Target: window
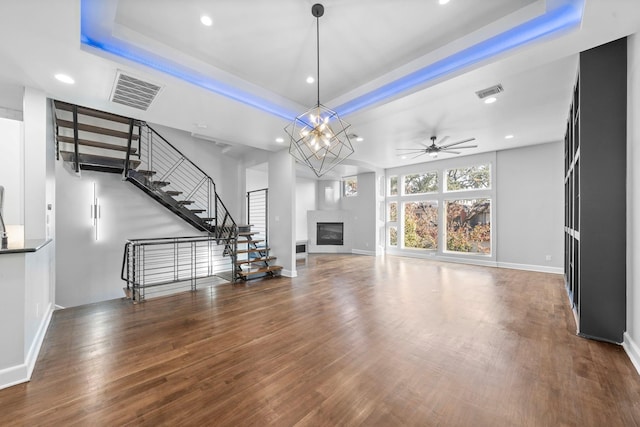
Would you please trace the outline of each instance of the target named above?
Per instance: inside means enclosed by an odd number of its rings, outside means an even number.
[[[454,252],[473,253],[491,255],[491,203],[490,199],[483,199],[475,199],[453,200],[446,201],[446,250]]]
[[[397,222],[398,218],[397,211],[397,202],[390,202],[388,206],[389,206],[388,215],[388,221],[393,222]]]
[[[482,165],[472,166],[467,168],[449,169],[445,171],[446,183],[446,191],[459,191],[468,190],[491,189],[491,173],[489,164],[484,164]]]
[[[404,195],[423,194],[437,192],[438,190],[438,181],[437,172],[430,172],[423,174],[412,174],[404,176]]]
[[[389,228],[389,246],[393,246],[397,247],[398,243],[398,237],[397,228],[396,226],[392,226],[390,227]]]
[[[410,202],[404,203],[404,248],[427,249],[437,249],[438,237],[438,201],[422,201],[420,202]]]
[[[389,179],[389,195],[392,196],[397,196],[398,194],[398,177],[396,176],[391,176]]]
[[[492,153],[470,157],[460,160],[449,159],[412,166],[408,166],[388,171],[387,180],[387,195],[384,205],[385,233],[384,238],[391,253],[419,257],[438,256],[471,258],[476,257],[484,262],[488,259],[494,260],[492,221],[492,205],[495,201],[496,190],[493,178],[496,156]]]
[[[343,180],[343,188],[344,188],[343,192],[345,197],[357,196],[357,186],[358,182],[357,180],[357,176],[352,176],[348,177],[344,177]]]

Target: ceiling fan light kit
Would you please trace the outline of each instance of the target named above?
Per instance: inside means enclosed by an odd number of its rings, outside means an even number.
[[[343,121],[336,112],[326,107],[320,103],[319,52],[319,19],[324,13],[324,7],[320,4],[313,4],[312,9],[312,15],[316,18],[317,40],[317,102],[315,106],[295,118],[291,124],[284,129],[290,137],[289,153],[298,161],[308,166],[314,172],[316,176],[320,177],[332,169],[352,154],[354,150],[347,132],[350,126],[347,122]]]

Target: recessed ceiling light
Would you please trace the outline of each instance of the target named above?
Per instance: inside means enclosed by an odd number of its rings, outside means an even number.
[[[408,156],[401,156],[401,160],[402,158],[403,160],[408,158],[406,157]]]
[[[363,137],[359,136],[357,138],[356,136],[356,140],[357,142],[361,142],[365,139]]]
[[[506,135],[505,138],[506,139],[513,139],[514,137],[514,135],[512,134],[508,134],[510,135]]]
[[[497,100],[497,98],[495,97],[488,97],[490,98],[486,98],[484,101],[485,104],[491,104],[496,102]]]
[[[450,1],[448,0],[439,0],[439,4],[442,5],[444,5],[448,3]]]
[[[283,143],[284,141],[285,140],[281,137],[278,137],[274,140],[278,143]]]
[[[315,78],[313,76],[309,76],[306,78],[306,82],[309,84],[311,84],[315,82]]]
[[[61,74],[56,74],[55,77],[58,81],[68,84],[74,84],[75,82],[73,78],[65,74],[63,74],[59,73]]]
[[[212,26],[213,23],[212,18],[206,15],[202,15],[200,19],[201,23],[206,26]]]

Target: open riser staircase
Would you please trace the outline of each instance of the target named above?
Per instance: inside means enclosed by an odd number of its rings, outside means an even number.
[[[237,249],[238,227],[217,193],[214,181],[200,168],[145,122],[59,101],[54,101],[57,157],[63,160],[78,174],[83,170],[91,170],[123,174],[123,179],[130,182],[199,231],[206,232],[208,237],[224,247],[222,254],[230,260],[231,280],[246,280],[253,275],[243,275],[237,264]],[[282,269],[274,266],[273,271],[278,272]]]

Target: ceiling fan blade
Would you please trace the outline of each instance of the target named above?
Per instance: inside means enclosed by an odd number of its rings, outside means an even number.
[[[415,156],[411,157],[411,159],[414,159],[423,155],[427,153],[426,152],[422,152],[420,153]]]
[[[458,154],[459,154],[461,153],[457,151],[447,150],[441,150],[440,153]]]
[[[475,140],[475,138],[470,138],[468,139],[462,140],[457,142],[442,146],[440,147],[444,149],[450,147],[457,145]]]
[[[424,151],[424,149],[416,148],[396,148],[396,150],[414,150],[418,151],[416,150]]]
[[[439,146],[442,146],[444,142],[448,140],[451,137],[449,136],[444,136],[438,143]]]
[[[417,155],[422,155],[427,153],[423,150],[419,150],[421,151],[417,151],[402,153],[398,153],[397,156],[400,157],[408,156],[416,154]]]
[[[477,145],[471,145],[467,146],[456,146],[455,149],[461,149],[472,148],[476,148],[479,146]]]

